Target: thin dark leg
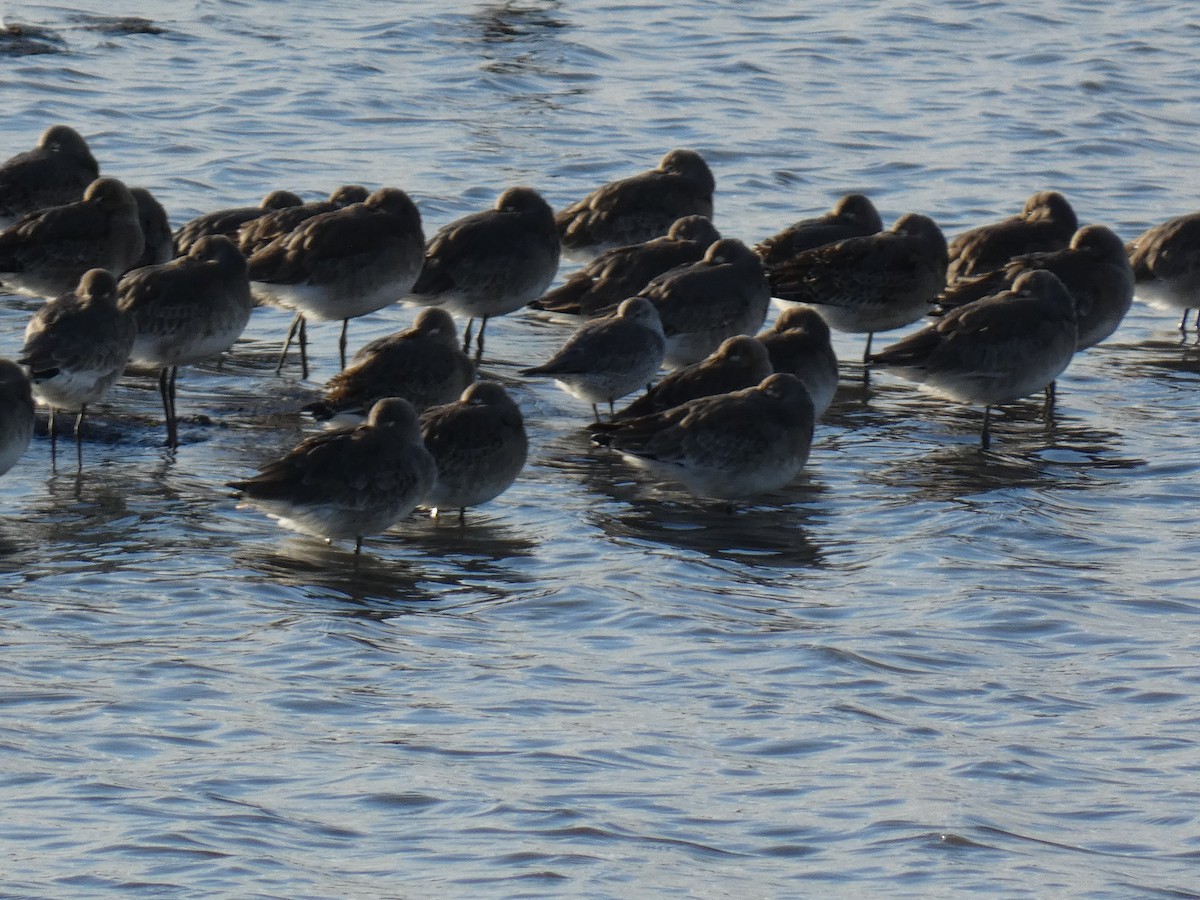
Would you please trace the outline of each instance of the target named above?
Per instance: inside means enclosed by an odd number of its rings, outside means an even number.
[[[608,401],[610,412],[610,417],[612,417],[615,413],[614,401],[610,398]]]
[[[55,421],[55,408],[50,405],[48,416],[48,429],[51,445],[51,450],[52,468],[56,461],[56,444]]]
[[[594,422],[599,424],[600,420],[597,404],[593,403],[592,404],[594,416]]]
[[[1185,309],[1183,313],[1179,327],[1182,337],[1186,338],[1186,331],[1189,309]],[[1197,327],[1200,328],[1200,311],[1198,311],[1197,318]]]
[[[863,357],[863,364],[868,366],[872,348],[873,336],[873,332],[868,332],[868,336]]]
[[[1056,382],[1052,381],[1044,389],[1045,398],[1043,407],[1044,415],[1048,418],[1052,415],[1056,399]]]
[[[303,321],[303,313],[296,313],[291,323],[285,339],[282,351],[278,360],[276,370],[276,374],[280,374],[285,361],[287,352]]]
[[[299,327],[299,340],[301,353],[302,373],[302,379],[307,380],[309,376],[309,366],[307,354],[307,334],[306,319],[301,315]]]
[[[163,368],[160,373],[160,393],[162,397],[167,434],[166,446],[173,448],[178,446],[177,424],[175,413],[175,378],[177,371],[176,367],[172,366]]]
[[[983,425],[981,435],[981,449],[987,450],[990,446],[990,406],[985,406]]]
[[[476,339],[476,347],[475,362],[478,364],[482,357],[484,346],[484,334],[488,319],[486,316],[482,318],[480,327]]]
[[[361,554],[362,542],[362,537],[360,536],[356,538],[355,547],[355,556]]]
[[[82,441],[81,434],[82,424],[86,411],[86,404],[81,404],[80,410],[76,419],[74,427],[74,434],[77,453],[77,465],[80,470],[82,469]]]
[[[474,321],[474,317],[468,319],[468,322],[464,332],[464,338],[462,352],[465,354],[469,352],[472,335],[472,328]]]
[[[340,365],[343,370],[346,366],[346,357],[347,337],[348,319],[344,319],[342,325],[339,342]]]
[[[459,522],[460,528],[465,527],[465,507],[459,507]]]

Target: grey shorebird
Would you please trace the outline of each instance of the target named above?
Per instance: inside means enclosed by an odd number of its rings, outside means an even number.
[[[84,138],[68,125],[58,124],[45,129],[36,147],[12,157],[0,165],[0,229],[7,228],[26,215],[48,207],[59,206],[78,201],[89,184],[99,177],[99,168]]]
[[[520,410],[502,386],[496,382],[482,381],[469,386],[456,401],[428,409],[420,418],[423,439],[438,468],[435,484],[422,502],[436,517],[441,509],[458,509],[462,522],[467,507],[474,507],[494,499],[510,487],[523,468],[527,457],[528,442]]]
[[[838,359],[832,346],[829,326],[815,309],[798,304],[783,310],[769,330],[756,337],[764,345],[774,371],[791,373],[801,380],[813,401],[815,418],[820,419],[831,403],[837,390],[839,375]]]
[[[1054,191],[1039,191],[1028,198],[1021,213],[996,222],[970,229],[955,236],[948,244],[949,264],[946,278],[952,283],[960,278],[983,274],[1001,267],[1015,256],[1032,252],[1055,250],[1066,247],[1079,226],[1075,212],[1063,195]]]
[[[341,209],[352,204],[366,201],[371,193],[366,187],[359,185],[343,185],[331,192],[327,199],[290,205],[266,212],[249,220],[240,226],[237,232],[236,242],[243,253],[249,259],[257,251],[278,238],[291,233],[304,222],[318,215]]]
[[[187,255],[193,243],[204,236],[221,235],[230,239],[236,244],[239,230],[244,224],[269,213],[283,208],[301,206],[303,199],[291,191],[277,190],[266,194],[259,205],[226,208],[203,214],[189,221],[176,231],[174,237],[176,255]]]
[[[845,194],[826,214],[801,220],[758,243],[754,248],[768,268],[781,264],[799,253],[852,237],[864,236],[880,232],[883,226],[879,213],[871,201],[864,194]]]
[[[925,391],[960,402],[985,406],[980,445],[985,450],[990,446],[990,414],[993,406],[1019,399],[1047,387],[1066,369],[1075,353],[1077,330],[1074,301],[1057,276],[1046,270],[1032,270],[1019,275],[1010,290],[954,308],[939,320],[872,356],[871,363],[919,384]]]
[[[0,357],[0,476],[10,470],[29,446],[34,430],[35,414],[30,382],[24,370],[17,363]]]
[[[175,256],[173,237],[170,227],[167,213],[159,201],[146,188],[134,186],[129,189],[134,198],[138,212],[138,218],[143,234],[143,252],[130,268],[137,268],[148,265],[158,265],[168,262]]]
[[[188,255],[159,266],[143,267],[127,274],[118,284],[119,307],[133,318],[136,328],[132,361],[160,368],[159,386],[163,403],[168,447],[177,447],[176,383],[178,367],[204,361],[229,350],[244,330],[253,306],[245,260],[229,238],[209,235],[193,244]]]
[[[662,411],[695,399],[729,392],[757,385],[774,371],[766,347],[756,338],[745,335],[737,335],[726,339],[712,354],[699,362],[674,370],[611,418],[611,422],[616,423]]]
[[[476,339],[476,361],[482,357],[485,330],[488,319],[516,311],[544,293],[556,274],[560,256],[560,245],[551,208],[536,191],[528,187],[510,187],[500,194],[493,208],[467,215],[439,229],[426,247],[424,265],[408,299],[419,304],[441,306],[468,319],[463,345],[464,352],[469,351],[474,319],[482,320]]]
[[[654,278],[678,266],[693,263],[701,259],[709,246],[720,239],[720,234],[706,217],[694,215],[680,218],[673,223],[666,235],[638,244],[613,248],[604,252],[567,278],[563,284],[530,303],[530,308],[559,313],[589,317],[610,313],[623,300],[635,295]]]
[[[698,362],[714,351],[726,338],[739,334],[753,335],[764,323],[770,302],[771,291],[762,265],[757,255],[739,240],[723,238],[710,246],[698,262],[673,269],[653,279],[640,291],[640,295],[649,298],[658,310],[667,340],[665,361],[669,366],[676,367]]]
[[[921,319],[945,285],[947,254],[945,238],[934,221],[923,215],[908,213],[897,220],[889,231],[844,240],[805,251],[768,271],[774,295],[784,301],[803,303],[817,310],[831,328],[843,332],[868,334],[864,360],[869,356],[874,333],[902,327]]]
[[[620,452],[628,461],[663,478],[683,484],[694,496],[730,501],[746,498],[780,488],[794,479],[808,459],[813,433],[813,408],[808,394],[797,377],[784,373],[774,373],[752,388],[696,399],[670,409],[597,429],[593,440]]]
[[[295,229],[256,251],[247,261],[253,292],[275,304],[296,311],[276,371],[281,367],[293,334],[299,336],[303,378],[307,378],[306,320],[342,320],[338,354],[343,368],[346,363],[346,339],[349,320],[380,310],[407,294],[421,272],[424,238],[419,210],[405,192],[396,188],[380,188],[363,201],[308,218]]]
[[[647,241],[666,234],[673,222],[682,216],[697,215],[712,219],[715,181],[711,171],[701,155],[693,150],[674,149],[664,155],[655,169],[602,185],[558,213],[555,218],[562,245],[566,249],[595,251]]]
[[[35,396],[49,408],[48,428],[53,449],[55,440],[55,411],[61,409],[78,409],[74,430],[77,452],[81,455],[81,428],[88,404],[100,400],[124,371],[130,358],[135,337],[135,322],[117,305],[117,280],[105,269],[93,269],[85,273],[76,289],[42,305],[25,328],[24,343],[18,361],[28,369]]]
[[[363,538],[385,531],[409,513],[431,492],[437,477],[437,465],[423,443],[416,411],[402,398],[386,398],[375,403],[364,423],[350,428],[324,432],[303,441],[283,457],[266,465],[257,476],[228,483],[245,498],[240,507],[253,506],[290,529],[328,541],[355,538],[355,554],[361,553]]]
[[[1101,225],[1087,225],[1076,232],[1067,248],[1026,254],[1014,257],[1002,268],[990,273],[960,280],[948,286],[938,300],[938,315],[966,303],[1010,289],[1021,272],[1044,269],[1056,275],[1074,299],[1077,317],[1077,350],[1086,349],[1108,338],[1117,329],[1131,305],[1135,291],[1134,275],[1121,240],[1111,229]]]
[[[31,296],[49,298],[72,291],[86,272],[94,267],[106,269],[118,277],[133,266],[143,254],[144,240],[135,198],[123,183],[113,178],[99,178],[88,185],[80,201],[32,212],[0,234],[0,283],[11,290]]]
[[[1152,305],[1181,313],[1180,332],[1186,336],[1188,311],[1200,308],[1200,213],[1192,213],[1173,218],[1147,230],[1126,245],[1135,280],[1135,296]],[[1200,313],[1197,313],[1196,328],[1200,336]]]
[[[409,329],[372,341],[361,348],[347,367],[327,381],[322,400],[304,408],[318,420],[337,419],[347,415],[361,418],[380,399],[391,396],[406,398],[419,413],[432,406],[454,402],[476,378],[475,366],[459,347],[453,318],[446,310],[435,307],[420,311]]]
[[[521,370],[523,376],[551,377],[568,393],[591,404],[595,419],[599,420],[598,403],[607,402],[611,412],[614,401],[649,383],[662,365],[666,343],[659,314],[649,299],[634,296],[622,302],[614,314],[585,322],[545,364]]]

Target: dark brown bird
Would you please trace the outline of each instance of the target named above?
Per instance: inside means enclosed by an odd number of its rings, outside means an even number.
[[[236,245],[238,232],[243,225],[272,211],[301,205],[304,201],[297,195],[289,191],[277,190],[267,194],[258,206],[248,206],[222,209],[202,215],[188,222],[176,232],[174,238],[176,255],[182,256],[188,253],[193,243],[203,236],[212,235],[221,235],[231,239]]]
[[[889,231],[848,239],[805,251],[768,272],[776,298],[812,306],[833,329],[844,332],[869,334],[864,357],[869,356],[873,334],[908,325],[925,315],[945,284],[947,255],[945,239],[937,225],[927,216],[909,213],[897,220]]]
[[[84,274],[91,268],[103,268],[118,276],[131,268],[142,255],[144,239],[135,198],[123,183],[113,178],[98,178],[88,186],[81,200],[31,213],[0,234],[0,280],[7,288],[30,296],[50,298],[73,291]]]
[[[1074,210],[1062,194],[1052,191],[1040,191],[1030,196],[1020,214],[966,231],[953,238],[948,245],[949,263],[947,277],[951,283],[961,278],[978,275],[998,269],[1015,256],[1032,252],[1065,249],[1079,225]]]
[[[565,314],[587,316],[607,314],[625,299],[635,295],[651,280],[673,268],[700,260],[709,246],[721,237],[709,220],[702,216],[686,216],[675,221],[666,235],[646,242],[607,250],[569,277],[562,285],[529,304],[531,308]]]
[[[940,315],[967,303],[1010,290],[1022,272],[1041,269],[1049,271],[1058,277],[1075,302],[1078,328],[1077,350],[1086,349],[1104,340],[1114,332],[1130,308],[1134,294],[1134,277],[1123,242],[1112,230],[1100,225],[1089,225],[1077,230],[1068,248],[1019,255],[994,272],[960,280],[948,286],[939,299],[936,314]]]
[[[832,346],[829,326],[815,309],[802,305],[788,307],[779,315],[771,329],[757,336],[757,340],[765,346],[774,372],[790,372],[802,381],[812,398],[815,417],[819,419],[830,405],[837,390],[839,374],[838,359]]]
[[[464,335],[463,350],[469,350],[473,320],[482,319],[476,341],[476,359],[481,359],[487,319],[516,311],[543,293],[555,277],[559,263],[560,247],[553,212],[538,192],[525,186],[506,189],[497,199],[493,208],[467,215],[441,228],[427,244],[422,272],[412,288],[411,300],[420,304],[442,306],[469,319]]]
[[[35,148],[17,155],[0,164],[0,229],[7,228],[26,215],[44,208],[78,202],[87,186],[99,177],[99,168],[84,138],[67,125],[58,124],[48,128],[41,136]]]
[[[702,155],[692,150],[676,149],[664,154],[657,168],[601,186],[557,214],[556,221],[563,248],[597,250],[645,242],[665,234],[679,217],[698,215],[712,219],[715,180]]]
[[[360,349],[348,367],[327,381],[323,400],[304,408],[318,420],[326,420],[345,415],[360,417],[378,400],[388,396],[403,397],[420,412],[430,407],[455,401],[475,379],[476,373],[472,362],[459,347],[453,317],[445,310],[437,307],[421,310],[411,328],[370,342]]]
[[[872,202],[863,194],[847,194],[840,199],[831,210],[823,215],[799,221],[757,244],[754,248],[768,269],[781,264],[800,253],[820,246],[849,238],[873,234],[883,230],[882,219]]]
[[[721,239],[710,246],[701,261],[673,269],[654,279],[641,290],[640,295],[649,298],[658,309],[667,343],[666,364],[676,367],[698,362],[714,351],[727,338],[739,334],[754,334],[763,325],[770,302],[771,293],[762,264],[757,255],[737,239]]]
[[[488,502],[508,489],[519,475],[526,461],[528,442],[520,410],[502,386],[496,382],[482,381],[469,386],[455,402],[430,408],[421,417],[422,434],[426,448],[433,457],[437,467],[437,477],[433,488],[423,500],[422,505],[431,507],[434,515],[441,509],[459,509],[461,522],[467,508]]]
[[[326,200],[316,201],[283,207],[263,214],[246,222],[238,229],[236,243],[247,258],[276,239],[293,231],[304,222],[318,215],[343,208],[351,204],[364,202],[371,195],[367,188],[359,185],[344,185],[333,191]]]
[[[697,398],[716,395],[757,385],[774,371],[766,349],[756,338],[745,335],[738,335],[727,339],[711,354],[699,362],[673,371],[611,418],[610,422],[616,423],[665,410]]]
[[[1129,243],[1126,249],[1134,274],[1136,295],[1152,305],[1182,313],[1179,330],[1186,334],[1188,311],[1200,307],[1200,213],[1192,213],[1173,218],[1149,229]],[[1200,313],[1197,314],[1197,330],[1200,331]]]
[[[210,359],[228,350],[244,330],[253,307],[245,260],[229,238],[217,235],[200,238],[186,255],[162,265],[138,268],[121,279],[118,286],[120,308],[132,317],[137,331],[132,353],[133,361],[160,368],[159,386],[163,403],[168,446],[177,447],[176,382],[178,367]]]

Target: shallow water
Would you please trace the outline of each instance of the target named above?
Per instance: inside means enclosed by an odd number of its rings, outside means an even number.
[[[459,526],[416,516],[368,543],[363,557],[280,532],[254,512],[238,510],[224,483],[292,445],[307,427],[294,412],[335,369],[337,326],[316,326],[312,384],[272,375],[286,316],[262,308],[229,360],[180,374],[183,447],[164,451],[153,379],[126,377],[97,415],[77,473],[69,442],[53,466],[44,436],[0,483],[0,606],[4,719],[0,726],[0,892],[11,897],[148,893],[277,897],[522,896],[1197,896],[1198,651],[1196,403],[1200,350],[1179,341],[1175,316],[1137,305],[1113,340],[1078,357],[1060,381],[1056,414],[1047,422],[1034,399],[1003,411],[990,453],[978,451],[978,411],[947,406],[880,375],[865,391],[856,366],[862,340],[839,335],[844,380],[802,479],[734,516],[643,479],[586,440],[584,406],[548,384],[522,384],[515,370],[550,355],[569,329],[527,312],[489,326],[489,373],[509,383],[529,422],[532,461],[517,486]],[[405,187],[419,202],[428,232],[526,182],[560,207],[603,181],[649,167],[670,146],[700,149],[716,171],[719,228],[752,242],[856,189],[873,197],[887,223],[909,209],[932,215],[948,233],[1015,212],[1034,189],[1063,190],[1084,220],[1107,223],[1125,237],[1199,205],[1194,22],[1175,4],[844,3],[824,13],[755,2],[466,4],[440,12],[421,4],[152,3],[87,9],[8,3],[8,20],[51,28],[53,52],[29,55],[0,41],[6,156],[30,146],[48,123],[68,121],[88,137],[104,171],[154,190],[178,224],[207,209],[250,202],[281,186],[316,197],[345,182]],[[0,354],[14,355],[32,305],[7,296],[0,312]],[[352,345],[408,325],[413,310],[397,307],[351,325]],[[146,16],[160,33],[99,16]]]

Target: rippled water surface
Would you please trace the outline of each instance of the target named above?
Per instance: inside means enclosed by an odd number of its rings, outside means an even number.
[[[490,374],[509,384],[530,423],[531,463],[517,486],[459,526],[416,516],[368,543],[363,557],[286,533],[235,503],[224,485],[295,442],[309,428],[295,412],[333,371],[337,326],[317,325],[313,382],[272,375],[286,317],[263,308],[226,362],[181,373],[182,448],[162,450],[156,384],[129,375],[95,417],[81,473],[42,436],[0,484],[0,701],[0,893],[6,895],[353,896],[1200,896],[1197,526],[1200,349],[1180,343],[1174,316],[1137,304],[1116,337],[1072,363],[1050,422],[1033,399],[1003,411],[990,453],[977,449],[978,411],[938,403],[882,376],[863,390],[858,336],[837,337],[844,378],[805,475],[785,491],[731,515],[639,477],[587,442],[581,403],[514,373],[557,347],[569,326],[521,312],[489,327]],[[716,172],[718,227],[752,242],[856,189],[872,196],[888,223],[910,209],[931,215],[950,233],[1015,212],[1034,189],[1062,190],[1085,221],[1108,223],[1124,237],[1200,205],[1194,17],[1183,4],[936,2],[804,4],[704,2],[447,4],[239,2],[37,5],[8,2],[8,20],[50,28],[43,52],[11,34],[0,43],[4,157],[27,148],[49,123],[68,121],[88,137],[104,171],[154,190],[177,225],[205,210],[248,203],[282,186],[316,197],[345,182],[400,185],[418,199],[428,232],[525,182],[560,207],[603,181],[647,168],[673,146],[700,149]],[[0,297],[0,355],[15,355],[33,303]],[[353,345],[408,325],[413,310],[397,307],[351,324]]]

